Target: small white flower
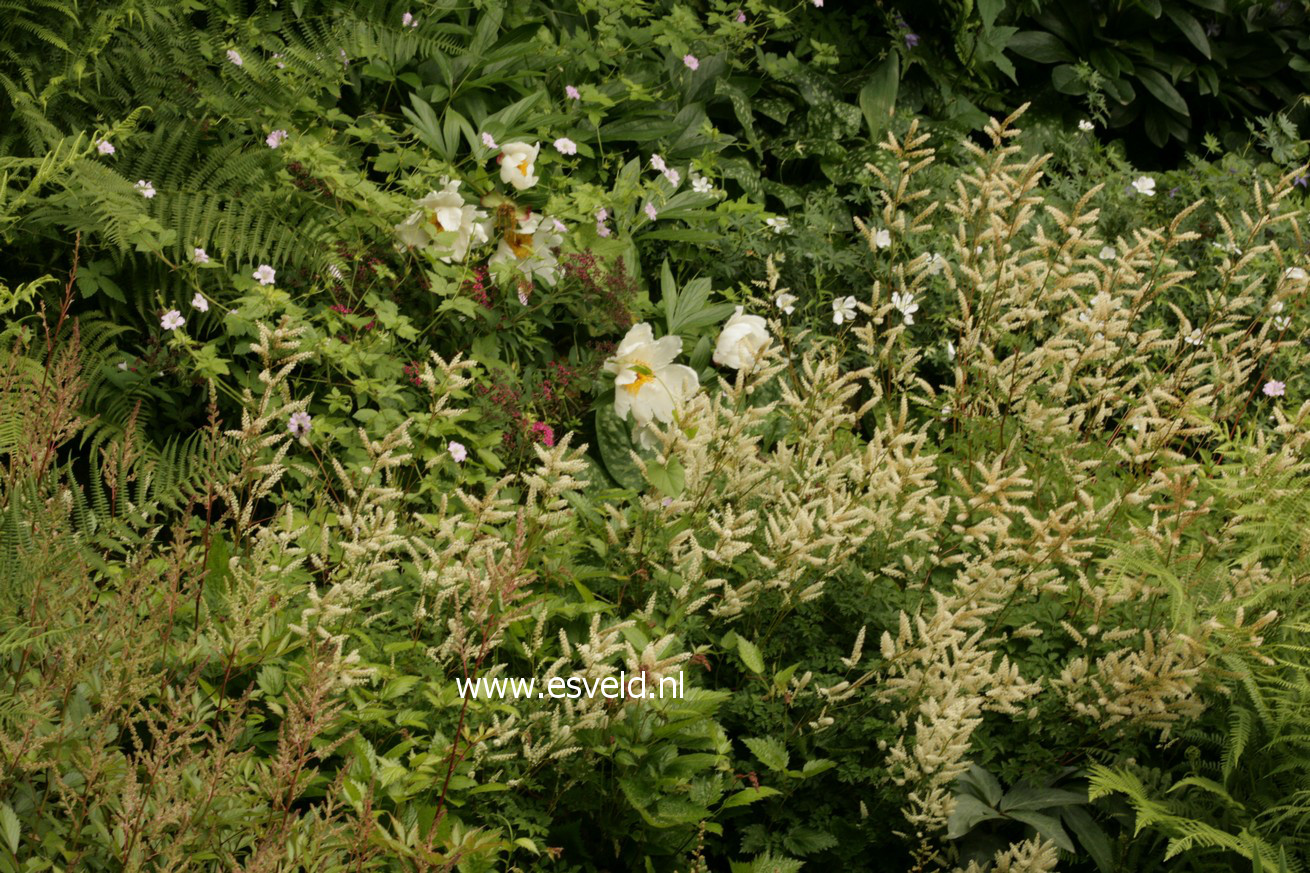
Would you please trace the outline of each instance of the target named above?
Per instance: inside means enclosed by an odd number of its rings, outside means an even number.
[[[269,265],[265,264],[259,266],[252,276],[261,285],[273,285],[275,282],[275,270]]]
[[[277,149],[288,136],[287,131],[279,129],[270,133],[266,139],[267,146],[272,149]]]
[[[1089,120],[1083,119],[1078,122],[1078,130],[1085,132],[1089,132],[1095,130],[1095,125]]]
[[[776,234],[781,234],[789,230],[789,220],[785,217],[772,217],[765,220],[766,225]]]
[[[412,13],[407,11],[402,16],[402,26],[412,28],[416,28],[420,25],[418,19],[413,16]]]
[[[234,49],[229,49],[226,53],[227,59],[233,64],[239,67],[243,65],[243,60],[241,55]]]
[[[776,306],[788,315],[793,313],[798,298],[794,295],[785,292],[777,296],[775,302]]]
[[[96,143],[96,147],[99,154],[104,155],[113,155],[116,151],[114,146],[109,142],[105,140],[98,140]]]
[[[956,348],[953,342],[949,338],[946,342],[946,349],[948,360],[954,361],[956,355]]]
[[[1233,242],[1226,242],[1224,243],[1214,242],[1210,245],[1215,248],[1227,253],[1232,254],[1241,255],[1241,249]]]
[[[498,149],[499,147],[492,135],[484,131],[481,135],[481,140],[484,146],[489,149]]]
[[[1183,340],[1188,344],[1194,346],[1200,346],[1204,339],[1204,334],[1200,328],[1194,328]]]
[[[694,174],[691,177],[693,191],[703,194],[713,192],[713,184],[708,178]]]
[[[832,302],[833,314],[833,324],[840,325],[848,321],[853,321],[856,316],[856,298],[852,296],[848,296],[844,298],[837,298]]]
[[[138,180],[134,186],[139,193],[148,200],[156,196],[156,192],[152,182],[145,180]]]
[[[204,264],[209,263],[210,259],[204,249],[198,247],[193,250],[193,255],[192,257],[193,263],[200,264]]]
[[[209,307],[209,303],[201,293],[197,292],[192,299],[191,304],[194,308],[202,312],[208,311]]]
[[[161,327],[166,330],[174,330],[184,325],[185,321],[180,312],[176,309],[167,311],[161,319]]]
[[[668,169],[666,164],[661,155],[657,154],[652,154],[650,160],[651,167],[657,171],[663,173]]]
[[[568,232],[567,226],[557,218],[552,218],[553,227],[557,233],[563,234]]]
[[[1132,182],[1132,186],[1138,194],[1145,196],[1154,196],[1155,192],[1155,181],[1152,177],[1142,176],[1136,179]]]
[[[1270,313],[1275,314],[1281,313],[1283,310],[1285,305],[1283,301],[1275,301],[1269,305],[1269,309]]]
[[[468,455],[467,448],[461,443],[454,441],[448,443],[447,450],[456,463],[463,463],[466,459]]]
[[[733,315],[729,317],[720,334],[713,355],[713,360],[717,364],[735,369],[748,369],[754,366],[760,354],[771,343],[765,319],[761,316],[744,314],[744,307],[737,306]]]
[[[890,232],[886,229],[880,229],[875,232],[873,237],[875,244],[878,248],[888,248],[891,244],[891,237]]]
[[[904,324],[908,326],[914,324],[913,314],[918,311],[919,307],[914,301],[914,297],[912,293],[907,291],[903,293],[899,292],[893,292],[892,297],[892,305],[902,314]]]
[[[567,138],[562,137],[555,140],[553,144],[557,151],[564,155],[573,155],[577,153],[577,147],[575,142]]]
[[[1284,274],[1284,278],[1294,281],[1305,281],[1307,278],[1307,273],[1303,268],[1297,267],[1287,268]]]
[[[1114,261],[1117,257],[1117,252],[1115,248],[1111,246],[1104,246],[1100,251],[1098,257],[1104,261]]]
[[[645,213],[651,221],[655,221],[658,214],[656,207],[651,203],[647,203],[644,208]]]
[[[930,257],[927,266],[926,271],[930,276],[934,276],[940,274],[946,266],[946,261],[944,257],[938,253],[934,252]]]
[[[1286,331],[1291,325],[1291,316],[1279,316],[1274,318],[1273,323],[1276,329],[1280,331]]]
[[[126,371],[128,369],[128,365],[127,361],[122,361],[117,364],[117,368],[122,371]]]

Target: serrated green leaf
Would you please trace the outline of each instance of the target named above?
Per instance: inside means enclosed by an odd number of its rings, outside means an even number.
[[[762,799],[780,794],[780,790],[765,786],[753,788],[746,788],[729,796],[722,804],[723,809],[733,808],[750,804]]]
[[[7,803],[0,803],[0,831],[3,835],[11,853],[17,853],[21,836],[21,827],[18,817]]]
[[[773,737],[763,737],[761,738],[744,738],[743,742],[750,750],[752,754],[771,770],[781,772],[786,770],[789,760],[789,754],[784,744],[779,740]]]
[[[761,653],[756,645],[743,637],[737,637],[737,652],[746,667],[756,674],[763,674],[765,667]]]

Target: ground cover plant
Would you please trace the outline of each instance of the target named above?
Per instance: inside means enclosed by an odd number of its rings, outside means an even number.
[[[1305,870],[1310,859],[1310,518],[1305,107],[1303,4],[1112,4],[1072,32],[1083,4],[982,2],[923,8],[821,2],[123,3],[13,3],[0,24],[0,686],[0,870],[1052,871]],[[522,678],[595,688],[616,677],[679,682],[678,696],[466,694],[468,684]]]

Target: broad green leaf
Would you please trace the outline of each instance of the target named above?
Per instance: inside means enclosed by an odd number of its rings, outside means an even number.
[[[1138,78],[1150,93],[1167,107],[1184,116],[1189,116],[1188,106],[1182,96],[1164,76],[1156,70],[1149,68],[1144,68],[1138,71]]]
[[[664,495],[675,498],[682,494],[685,486],[685,472],[680,460],[675,456],[668,459],[666,464],[651,462],[647,464],[647,479],[653,485]]]
[[[743,741],[755,757],[771,770],[781,772],[786,770],[789,760],[789,754],[784,744],[779,740],[773,737],[765,737],[761,738],[744,738]]]
[[[1033,827],[1039,834],[1055,842],[1058,847],[1072,853],[1075,849],[1070,837],[1061,825],[1058,818],[1050,815],[1029,810],[1023,810],[1008,813],[1009,817]]]
[[[1083,848],[1089,854],[1101,873],[1113,873],[1115,867],[1113,845],[1109,837],[1094,820],[1086,808],[1082,806],[1070,806],[1063,809],[1061,815],[1064,822],[1071,829]]]
[[[1002,786],[990,772],[974,763],[970,768],[956,780],[962,790],[972,794],[990,806],[995,807],[1001,802],[1003,795]]]
[[[1071,63],[1075,58],[1062,41],[1055,35],[1045,31],[1021,31],[1013,35],[1005,48],[1023,57],[1042,63]]]
[[[959,839],[965,836],[978,824],[984,821],[1003,819],[1002,815],[972,794],[957,795],[955,808],[949,820],[947,835],[948,839]]]
[[[861,89],[858,96],[858,101],[865,118],[871,140],[878,141],[893,115],[900,82],[899,55],[892,52],[874,71],[867,83]]]
[[[1014,811],[1029,810],[1039,810],[1051,807],[1072,804],[1084,804],[1088,802],[1086,793],[1064,789],[1017,787],[1008,792],[1001,801],[999,809],[1007,814]]]
[[[1204,29],[1195,17],[1181,7],[1172,4],[1165,8],[1165,12],[1187,39],[1207,58],[1211,57],[1210,45]]]

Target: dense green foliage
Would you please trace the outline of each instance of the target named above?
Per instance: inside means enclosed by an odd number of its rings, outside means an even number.
[[[1306,198],[1310,16],[1305,2],[958,0],[932,5],[710,0],[418,2],[0,1],[0,835],[0,871],[69,870],[960,870],[1310,870],[1310,530]],[[464,679],[611,676],[683,677],[682,699],[461,699]]]

